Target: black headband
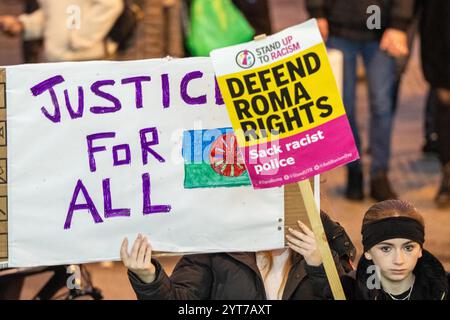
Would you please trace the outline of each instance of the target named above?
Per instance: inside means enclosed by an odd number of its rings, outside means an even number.
[[[389,217],[367,224],[362,227],[362,241],[365,253],[375,245],[385,240],[397,238],[402,238],[411,240],[417,242],[422,246],[424,242],[424,227],[417,220],[407,217]]]

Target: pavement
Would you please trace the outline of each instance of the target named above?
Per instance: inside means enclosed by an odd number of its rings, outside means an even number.
[[[437,158],[424,155],[421,151],[423,140],[423,117],[427,86],[421,71],[418,48],[419,44],[416,39],[412,57],[402,80],[399,105],[394,125],[390,176],[393,187],[402,198],[414,204],[424,216],[426,225],[426,237],[425,248],[434,254],[444,265],[445,269],[450,270],[450,210],[437,209],[432,200],[438,188],[440,176],[440,167]],[[357,248],[359,254],[361,254],[361,243],[360,228],[364,212],[375,202],[368,198],[360,202],[349,202],[343,196],[345,186],[346,168],[338,168],[323,175],[322,194],[322,206],[333,218],[341,223],[349,234]],[[91,264],[87,265],[96,286],[101,288],[106,299],[134,299],[135,296],[128,282],[125,269],[117,262]],[[271,0],[273,27],[277,31],[308,19],[302,1],[290,0]],[[362,79],[358,84],[357,91],[358,123],[363,139],[363,149],[367,149],[367,139],[369,108],[367,101],[367,90]],[[0,65],[20,64],[20,44],[18,40],[10,39],[0,36]],[[46,276],[41,275],[26,280],[21,298],[29,299],[44,282]],[[0,14],[21,12],[16,2],[10,0],[0,2]],[[169,274],[178,258],[161,259]],[[368,171],[370,156],[363,153],[364,171]],[[368,194],[368,185],[366,185],[366,194]]]

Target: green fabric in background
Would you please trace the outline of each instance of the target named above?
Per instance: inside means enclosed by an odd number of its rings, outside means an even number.
[[[190,29],[187,39],[187,46],[193,56],[208,56],[211,50],[246,42],[252,40],[255,34],[253,29],[243,15],[234,5],[230,0],[194,0],[191,6]]]

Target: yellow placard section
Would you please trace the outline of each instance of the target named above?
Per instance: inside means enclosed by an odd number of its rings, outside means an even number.
[[[272,64],[263,67],[218,77],[218,83],[240,146],[250,146],[266,142],[289,137],[321,125],[345,114],[345,110],[329,63],[325,45],[322,43]]]

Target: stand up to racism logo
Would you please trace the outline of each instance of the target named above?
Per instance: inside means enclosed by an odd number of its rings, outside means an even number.
[[[242,68],[246,69],[250,68],[254,65],[256,60],[254,55],[251,51],[247,50],[241,50],[236,56],[236,63]]]

